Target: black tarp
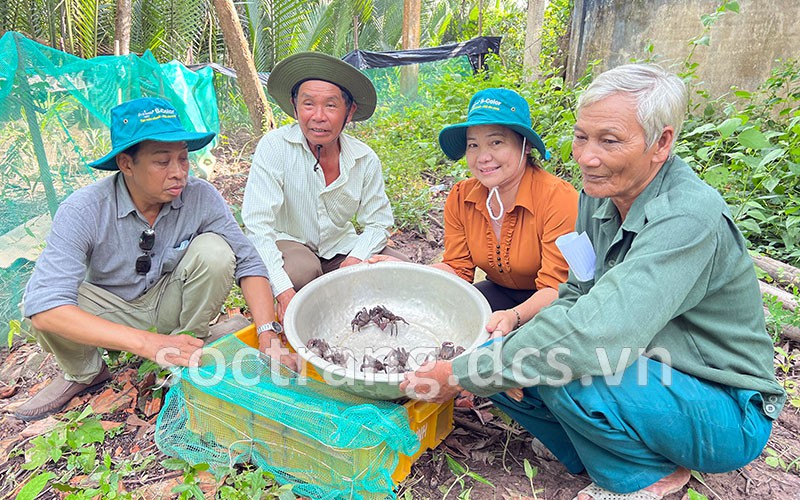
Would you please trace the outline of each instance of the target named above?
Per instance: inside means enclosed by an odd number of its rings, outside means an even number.
[[[480,69],[486,69],[484,65],[484,56],[490,53],[499,54],[499,48],[502,37],[477,37],[467,41],[427,48],[394,51],[376,52],[357,50],[349,53],[341,59],[361,70],[366,69],[382,68],[439,61],[462,56],[467,56],[474,72]],[[186,66],[193,71],[208,66],[218,73],[235,78],[236,74],[235,70],[215,63],[197,64]],[[258,77],[263,85],[267,84],[269,73],[258,73]]]
[[[394,51],[374,52],[358,50],[348,53],[342,59],[360,70],[367,69],[382,68],[438,61],[463,56],[467,56],[475,72],[482,68],[484,56],[490,53],[499,54],[499,48],[502,37],[478,37],[464,42],[443,45],[435,47]]]

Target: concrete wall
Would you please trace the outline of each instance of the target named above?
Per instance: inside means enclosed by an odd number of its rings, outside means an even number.
[[[567,77],[570,82],[582,76],[589,61],[601,59],[598,69],[604,70],[629,62],[633,58],[640,60],[647,57],[645,49],[651,42],[654,46],[653,54],[659,64],[674,71],[680,71],[684,60],[691,51],[689,41],[701,35],[704,29],[700,16],[715,12],[721,0],[575,0]],[[713,97],[724,94],[733,86],[746,90],[753,90],[769,76],[776,59],[800,58],[800,0],[739,0],[740,13],[726,12],[712,26],[709,46],[697,46],[692,61],[699,63],[698,73]]]

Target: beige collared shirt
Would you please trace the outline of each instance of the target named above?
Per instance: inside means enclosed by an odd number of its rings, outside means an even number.
[[[322,258],[329,259],[338,254],[349,255],[363,260],[380,251],[385,247],[393,217],[385,190],[381,164],[375,152],[362,142],[345,134],[340,135],[340,176],[326,187],[322,168],[314,170],[316,159],[307,144],[298,123],[279,128],[265,135],[257,146],[245,191],[242,209],[242,217],[246,233],[256,247],[267,267],[274,294],[277,295],[294,286],[283,268],[283,258],[276,245],[277,240],[292,240],[306,245]],[[353,223],[354,219],[363,230],[358,234]]]

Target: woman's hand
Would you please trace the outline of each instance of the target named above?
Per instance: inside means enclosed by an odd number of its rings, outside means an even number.
[[[342,268],[348,267],[354,265],[361,264],[362,260],[355,257],[349,256],[343,260],[339,267]]]
[[[516,328],[517,322],[517,316],[512,309],[496,311],[492,314],[486,326],[486,330],[490,333],[490,337],[494,338],[498,336],[502,336]]]

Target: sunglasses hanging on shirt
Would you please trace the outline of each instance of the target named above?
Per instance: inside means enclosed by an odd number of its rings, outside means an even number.
[[[155,230],[148,228],[141,233],[139,240],[139,247],[145,254],[137,258],[135,265],[136,274],[145,275],[150,271],[152,262],[150,253],[154,246],[155,240]]]

